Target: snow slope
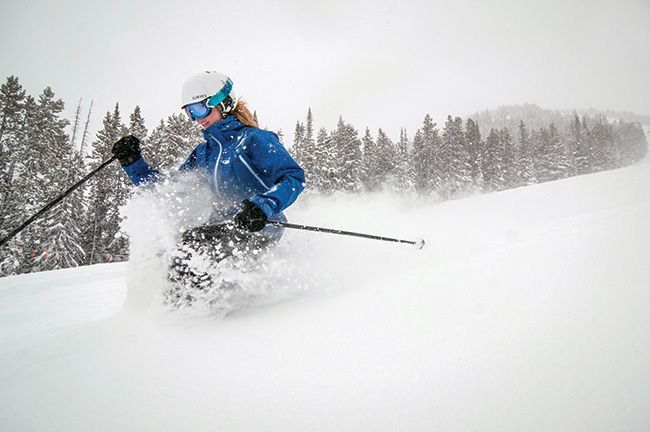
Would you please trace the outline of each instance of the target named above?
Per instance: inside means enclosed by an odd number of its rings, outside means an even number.
[[[304,201],[289,213],[291,221],[403,237],[425,236],[428,247],[418,252],[406,246],[303,232],[287,232],[284,245],[295,249],[288,262],[295,286],[277,286],[284,300],[262,308],[239,311],[222,320],[168,313],[159,306],[155,283],[145,268],[129,265],[106,265],[0,279],[0,429],[10,431],[172,431],[329,430],[634,431],[647,430],[650,419],[650,226],[650,165],[646,162],[629,168],[440,204],[412,203],[384,195]]]

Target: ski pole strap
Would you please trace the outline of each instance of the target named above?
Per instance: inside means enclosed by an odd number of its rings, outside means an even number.
[[[287,228],[326,233],[350,236],[370,239],[384,241],[416,245],[418,249],[422,249],[425,243],[423,239],[415,241],[387,237],[354,232],[334,229],[319,227],[304,225],[300,225],[277,221],[268,221],[268,224]]]
[[[118,158],[114,155],[113,157],[105,161],[92,171],[85,176],[80,180],[47,204],[35,214],[28,219],[15,229],[11,231],[8,235],[0,240],[0,247],[5,245],[10,240],[42,215],[48,211],[61,201],[68,195],[108,165]]]

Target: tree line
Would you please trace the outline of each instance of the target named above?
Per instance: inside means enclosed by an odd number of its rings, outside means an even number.
[[[363,135],[340,117],[335,130],[327,132],[323,127],[315,134],[312,111],[308,110],[305,121],[297,121],[295,129],[295,139],[291,151],[307,173],[307,189],[318,193],[373,191],[386,189],[402,193],[415,193],[434,196],[439,199],[454,199],[473,193],[498,191],[626,166],[645,158],[648,146],[646,136],[640,124],[635,122],[609,121],[602,114],[591,117],[556,113],[559,127],[552,121],[547,125],[532,129],[521,119],[510,126],[497,127],[493,118],[486,120],[486,112],[482,113],[481,124],[473,119],[448,116],[441,128],[427,115],[411,140],[402,127],[398,141],[394,141],[380,128],[374,137],[367,127]],[[480,131],[486,124],[491,125],[486,137]],[[513,121],[509,114],[508,121]]]
[[[65,105],[48,86],[37,98],[27,94],[16,77],[10,76],[0,89],[0,237],[3,237],[101,162],[110,158],[112,145],[122,136],[132,134],[143,139],[143,149],[149,161],[164,170],[176,165],[202,138],[200,131],[183,114],[173,115],[162,121],[149,133],[140,109],[137,105],[125,122],[118,104],[103,117],[102,127],[93,139],[89,136],[88,127],[92,110],[92,102],[84,121],[81,117],[82,103],[78,105],[72,122],[61,117]],[[126,260],[128,256],[128,239],[121,231],[119,209],[126,201],[132,189],[131,183],[116,162],[102,170],[82,187],[68,196],[45,216],[37,220],[0,250],[0,275],[6,275]]]
[[[306,171],[308,193],[328,194],[339,191],[353,193],[387,190],[399,193],[433,196],[440,200],[457,198],[469,193],[496,191],[624,166],[642,159],[647,151],[646,137],[638,123],[621,121],[609,123],[605,117],[565,116],[562,121],[531,129],[520,119],[517,128],[491,127],[485,137],[481,132],[486,116],[482,112],[479,121],[449,116],[441,129],[428,114],[411,140],[404,128],[395,142],[380,128],[374,136],[367,127],[363,134],[341,118],[332,132],[321,127],[316,133],[311,108],[304,121],[297,121],[293,144],[289,150]],[[101,129],[91,139],[88,130],[93,104],[83,116],[81,100],[71,121],[63,118],[64,104],[48,86],[37,98],[27,94],[16,77],[10,76],[0,88],[0,238],[5,235],[102,161],[110,158],[112,145],[122,136],[132,134],[140,138],[148,161],[164,171],[178,166],[202,138],[200,130],[182,114],[171,115],[149,132],[138,106],[123,120],[119,104],[104,115]],[[119,210],[134,189],[116,162],[111,164],[0,250],[0,274],[5,275],[125,260],[128,256],[128,239],[121,231]]]

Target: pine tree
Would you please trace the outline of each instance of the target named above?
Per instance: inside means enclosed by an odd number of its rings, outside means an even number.
[[[17,77],[10,76],[0,88],[0,219],[0,237],[4,237],[13,228],[21,222],[17,218],[21,213],[21,204],[20,191],[16,186],[20,168],[20,134],[24,124],[25,110],[25,99],[26,93],[20,84]],[[14,274],[19,271],[20,265],[19,259],[22,255],[21,243],[14,239],[8,246],[0,249],[0,275]]]
[[[85,240],[86,262],[90,264],[123,260],[128,256],[128,243],[125,237],[120,231],[120,221],[119,208],[125,203],[129,190],[130,182],[117,164],[112,164],[97,174],[91,181],[91,202],[84,234]],[[97,134],[97,138],[93,143],[91,157],[95,164],[110,158],[112,145],[127,132],[126,128],[122,123],[118,103],[113,112],[107,112],[103,121],[103,127]]]
[[[518,187],[519,183],[516,173],[516,160],[515,147],[513,139],[508,128],[505,127],[500,130],[502,151],[502,160],[504,173],[503,174],[505,182],[504,187],[507,189]]]
[[[35,263],[39,270],[48,270],[80,266],[84,262],[85,252],[82,246],[83,242],[81,227],[85,219],[84,186],[70,194],[53,209],[52,209],[43,223],[44,227],[43,238],[44,245],[40,255],[36,258]],[[58,172],[51,173],[65,179],[65,190],[80,178],[84,165],[80,154],[76,149],[76,140],[79,135],[81,106],[82,101],[80,100],[75,115],[72,131],[72,135],[69,142],[58,142],[56,150],[56,158],[59,162]]]
[[[18,77],[10,76],[5,83],[0,88],[0,155],[4,155],[15,148],[17,139],[16,135],[22,124],[23,120],[23,112],[26,93],[19,82]]]
[[[519,126],[519,139],[516,163],[516,173],[519,180],[519,185],[529,185],[537,182],[537,174],[536,165],[534,160],[535,150],[534,143],[536,143],[531,136],[528,131],[523,120],[521,120]]]
[[[460,117],[453,118],[448,116],[444,129],[442,139],[440,173],[439,189],[442,195],[448,198],[453,198],[458,196],[472,184],[470,157],[463,127],[463,123]]]
[[[552,172],[555,161],[554,160],[554,156],[551,152],[551,141],[549,129],[542,127],[539,131],[537,144],[535,148],[534,159],[536,171],[536,183],[545,182],[551,180]]]
[[[166,158],[167,152],[166,127],[164,120],[161,119],[159,123],[150,134],[142,147],[143,156],[149,164],[161,170],[168,170],[172,168],[173,161]]]
[[[472,183],[473,187],[478,188],[482,184],[481,169],[481,164],[483,144],[482,141],[480,131],[478,124],[469,117],[466,122],[465,131],[465,140],[467,147],[467,151],[469,155],[469,160]]]
[[[360,174],[360,179],[363,186],[366,191],[374,191],[378,189],[380,183],[378,179],[377,166],[378,165],[377,160],[378,155],[377,146],[371,135],[369,128],[366,128],[365,133],[361,141],[362,143],[362,160]]]
[[[393,181],[398,161],[397,147],[381,128],[378,130],[376,146],[377,151],[376,164],[376,172],[379,183],[381,186],[385,186],[390,180]]]
[[[197,144],[203,141],[202,133],[199,128],[184,115],[180,114],[176,114],[168,117],[164,133],[165,147],[160,166],[164,168],[176,168],[186,159]],[[160,152],[160,149],[154,148],[150,148],[151,153]]]
[[[141,110],[139,106],[135,106],[134,110],[130,115],[129,120],[128,133],[137,137],[141,141],[143,148],[146,144],[146,141],[148,136],[148,132],[146,127],[144,118],[142,116]]]
[[[537,182],[544,182],[557,180],[567,176],[569,168],[566,153],[560,135],[552,122],[548,129],[544,128],[540,129],[538,149],[536,153],[536,163],[538,175]]]
[[[505,188],[505,184],[503,160],[503,153],[501,140],[502,135],[498,130],[493,128],[486,139],[485,154],[482,165],[482,175],[484,180],[485,188],[488,192],[501,190]]]
[[[18,191],[15,187],[20,161],[19,154],[19,140],[24,121],[25,90],[21,86],[16,77],[10,76],[5,84],[0,87],[0,212],[0,234],[5,234],[7,227],[13,225],[10,219],[11,209],[16,209],[19,199],[17,195]]]
[[[332,152],[330,152],[331,167],[333,175],[331,179],[334,190],[354,192],[361,190],[361,183],[360,179],[362,155],[361,144],[357,130],[351,125],[343,121],[343,117],[339,117],[337,128],[332,135]]]
[[[598,170],[606,170],[614,168],[617,163],[617,153],[615,148],[615,144],[613,128],[606,120],[605,116],[598,116],[592,130],[594,142],[599,150],[599,159],[597,162],[597,166]]]
[[[142,154],[149,164],[163,171],[169,171],[179,167],[182,162],[188,157],[191,152],[203,139],[200,129],[183,114],[174,114],[168,117],[166,121],[161,120],[149,135],[138,107],[130,117],[129,132],[142,140]]]
[[[431,167],[426,162],[427,151],[424,140],[422,130],[418,129],[414,135],[413,146],[413,151],[411,157],[414,173],[414,181],[415,190],[421,194],[425,194],[432,191],[428,188],[429,182],[430,171]]]
[[[394,173],[394,177],[391,186],[396,192],[408,194],[415,191],[415,173],[411,161],[411,156],[408,149],[409,143],[405,127],[400,129],[400,138],[397,147],[397,152],[396,165]]]
[[[580,175],[588,173],[590,169],[590,164],[589,149],[587,140],[586,131],[577,114],[574,114],[574,119],[571,124],[571,139],[572,171],[572,175]]]
[[[549,126],[550,147],[549,151],[552,156],[554,168],[551,175],[553,180],[565,178],[569,175],[570,166],[569,157],[567,153],[566,145],[563,142],[560,134],[553,122]]]
[[[299,121],[296,124],[294,139],[294,143],[290,151],[295,160],[300,164],[301,168],[305,171],[307,187],[310,188],[318,175],[314,176],[320,162],[315,156],[316,146],[316,142],[314,138],[314,122],[311,109],[309,107],[306,118],[306,125]]]
[[[426,114],[424,119],[422,128],[417,131],[414,138],[413,151],[412,157],[415,176],[415,190],[421,194],[426,194],[433,193],[437,188],[437,180],[440,178],[441,158],[440,152],[441,148],[441,142],[438,130],[430,115]]]
[[[82,191],[78,190],[69,195],[55,207],[51,211],[44,221],[43,240],[43,247],[40,254],[34,261],[39,271],[73,267],[83,264],[85,256],[81,226],[84,206]],[[79,171],[79,156],[70,143],[64,150],[65,154],[61,160],[61,173],[67,173],[70,186],[76,179],[76,175]]]
[[[306,123],[304,131],[304,147],[305,154],[303,154],[303,158],[309,159],[308,165],[313,166],[313,156],[311,153],[315,146],[313,118],[311,108],[308,108],[308,111],[306,119]]]
[[[68,175],[61,170],[61,162],[66,156],[68,138],[65,132],[68,121],[60,117],[65,107],[63,101],[55,98],[55,94],[50,87],[46,87],[36,101],[32,98],[26,98],[26,107],[25,126],[21,136],[24,143],[21,158],[22,167],[17,184],[25,203],[20,210],[25,214],[33,214],[61,192],[65,188]],[[23,251],[21,260],[21,272],[29,272],[38,267],[37,259],[45,251],[44,244],[48,222],[48,218],[42,218],[37,220],[21,233],[21,238]]]
[[[305,132],[305,126],[299,121],[297,121],[294,133],[294,139],[292,147],[290,149],[291,156],[302,166],[304,171],[304,162]],[[309,181],[306,183],[309,184]]]
[[[316,140],[314,148],[314,159],[318,162],[309,173],[305,172],[307,185],[310,185],[310,190],[326,193],[332,191],[332,186],[329,179],[334,175],[333,173],[335,166],[336,160],[329,156],[332,150],[331,135],[327,132],[325,128],[320,128]]]

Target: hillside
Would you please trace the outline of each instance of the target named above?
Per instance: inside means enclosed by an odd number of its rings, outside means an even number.
[[[386,431],[404,430],[577,431],[644,430],[650,422],[650,334],[650,252],[650,163],[643,163],[622,169],[442,203],[410,202],[386,195],[354,196],[337,195],[325,200],[306,200],[287,213],[291,221],[407,238],[424,237],[428,246],[421,251],[387,243],[302,232],[288,232],[279,255],[259,282],[263,301],[221,319],[170,313],[162,309],[154,263],[104,265],[11,277],[0,279],[0,426],[9,431],[209,431],[291,430]]]

